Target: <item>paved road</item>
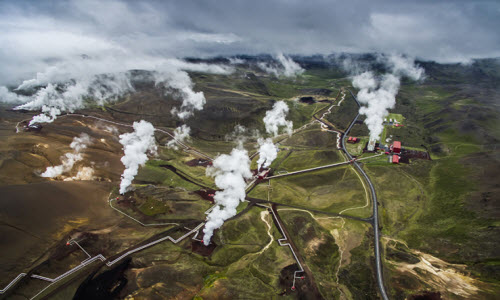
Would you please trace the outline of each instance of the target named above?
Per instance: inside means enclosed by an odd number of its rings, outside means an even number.
[[[378,214],[378,203],[376,193],[373,185],[371,181],[368,176],[361,167],[355,160],[353,164],[358,171],[362,174],[368,184],[371,192],[371,196],[373,201],[373,210],[372,223],[374,231],[374,235],[375,239],[374,244],[375,253],[376,271],[377,282],[381,295],[384,300],[389,300],[385,290],[383,279],[381,258],[380,251],[380,236]],[[345,147],[345,138],[349,133],[351,129],[359,117],[359,112],[349,126],[342,138],[341,143],[342,149],[344,153],[345,153],[349,160],[352,160],[352,157]],[[360,106],[360,104],[350,89],[349,92],[355,101],[358,106]]]
[[[273,179],[287,176],[310,172],[322,169],[329,168],[342,165],[351,164],[352,162],[352,157],[351,160],[350,160],[343,162],[332,164],[317,167],[313,168],[296,171],[282,174],[275,175],[267,177],[265,178],[268,179]],[[355,161],[359,161],[369,159],[380,156],[383,154],[378,154],[368,157],[361,158],[359,159],[355,159]]]
[[[272,176],[266,177],[266,179],[273,179],[287,176],[304,173],[318,170],[332,167],[336,166],[345,165],[351,163],[348,161],[344,162],[326,165],[308,169],[291,172],[283,174],[276,175]]]

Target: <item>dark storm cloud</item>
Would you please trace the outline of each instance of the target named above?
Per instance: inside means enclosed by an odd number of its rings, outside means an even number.
[[[496,1],[299,1],[292,0],[222,1],[119,1],[76,0],[72,1],[5,1],[0,3],[0,77],[2,82],[18,79],[48,67],[53,61],[70,60],[84,53],[90,57],[137,58],[155,56],[181,57],[188,56],[209,56],[222,54],[253,53],[329,54],[333,52],[399,52],[420,58],[444,62],[465,61],[475,58],[500,56],[500,3]]]

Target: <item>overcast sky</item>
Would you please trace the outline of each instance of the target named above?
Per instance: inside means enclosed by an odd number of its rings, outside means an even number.
[[[343,1],[265,0],[239,1],[233,0],[123,1],[113,0],[33,1],[5,0],[0,2],[0,79],[28,76],[35,71],[41,71],[55,61],[68,60],[83,54],[93,57],[131,57],[154,56],[173,57],[268,53],[309,54],[328,54],[336,52],[392,52],[403,53],[422,59],[444,62],[463,62],[473,58],[500,57],[500,1],[391,1],[357,0]]]

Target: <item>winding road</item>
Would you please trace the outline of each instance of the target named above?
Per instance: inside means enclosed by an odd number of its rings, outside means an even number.
[[[371,218],[372,224],[374,231],[374,246],[375,258],[376,272],[377,282],[379,289],[381,295],[384,300],[388,300],[383,280],[382,267],[381,257],[380,252],[380,233],[378,215],[378,202],[375,190],[373,185],[369,177],[358,163],[359,162],[354,161],[353,164],[356,168],[363,176],[368,184],[373,202],[373,214]],[[346,137],[357,120],[359,116],[359,112],[349,126],[342,137],[341,142],[341,147],[343,152],[345,153],[349,160],[353,159],[349,152],[347,150],[345,146],[345,137]],[[349,92],[359,107],[360,105],[354,94],[349,89]]]

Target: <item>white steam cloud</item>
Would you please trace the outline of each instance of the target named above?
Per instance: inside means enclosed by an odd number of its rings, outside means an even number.
[[[276,146],[274,144],[271,138],[264,139],[260,138],[258,142],[260,146],[258,151],[259,153],[259,158],[257,162],[259,171],[261,169],[261,167],[266,168],[268,168],[275,159],[276,159],[278,150]]]
[[[258,67],[270,74],[274,74],[277,77],[281,76],[290,77],[294,77],[301,74],[305,71],[299,64],[294,61],[289,57],[279,52],[275,57],[279,64],[279,65],[272,64],[261,62],[258,63]]]
[[[124,194],[132,183],[133,179],[137,175],[139,167],[144,165],[148,159],[147,153],[154,154],[156,153],[157,147],[155,141],[154,133],[155,129],[151,123],[143,120],[139,122],[134,122],[133,124],[134,132],[122,134],[119,141],[124,147],[124,155],[121,160],[125,167],[125,169],[121,177],[120,190],[119,189],[120,194]]]
[[[169,59],[163,63],[158,67],[155,68],[155,81],[156,85],[162,85],[176,93],[183,99],[180,108],[175,108],[171,111],[173,115],[177,115],[180,119],[184,120],[192,116],[196,110],[202,110],[206,102],[206,100],[203,92],[196,92],[193,90],[194,84],[186,71],[204,72],[218,74],[231,74],[234,70],[232,67],[220,65],[211,65],[203,63],[195,64],[185,62],[173,59]]]
[[[206,100],[203,92],[195,92],[193,89],[193,84],[190,77],[186,72],[177,70],[170,70],[172,71],[158,73],[155,77],[156,85],[163,84],[167,87],[173,89],[183,99],[180,108],[174,107],[171,112],[173,115],[177,115],[180,119],[184,120],[192,116],[195,110],[202,110],[206,102]]]
[[[91,143],[91,139],[86,133],[81,133],[79,137],[74,137],[72,142],[70,146],[73,150],[73,152],[67,153],[61,157],[62,164],[60,165],[48,167],[45,172],[40,175],[43,177],[49,177],[51,178],[59,176],[66,172],[71,171],[75,163],[82,160],[83,158],[81,151],[87,147]]]
[[[294,122],[286,120],[286,117],[289,111],[288,105],[283,101],[279,101],[274,104],[272,109],[267,111],[265,116],[263,120],[265,124],[266,132],[275,136],[277,136],[279,131],[279,127],[284,126],[284,129],[287,134],[292,135],[293,123]]]
[[[79,180],[89,181],[94,179],[94,169],[91,167],[81,167],[75,176],[69,178],[65,178],[64,181],[68,181]]]
[[[294,122],[286,120],[289,109],[288,105],[283,101],[279,101],[274,104],[272,109],[267,111],[265,116],[263,119],[268,134],[273,134],[273,136],[277,136],[279,132],[279,127],[283,125],[287,134],[291,136]],[[259,137],[258,142],[259,146],[259,158],[257,162],[258,166],[258,171],[262,168],[268,168],[277,156],[278,148],[274,144],[271,138],[264,139]]]
[[[203,63],[196,64],[192,64],[177,60],[169,60],[160,66],[154,74],[155,80],[155,85],[162,85],[168,89],[168,93],[172,92],[182,98],[182,103],[180,108],[174,107],[171,111],[172,115],[177,115],[181,120],[185,120],[193,115],[195,111],[203,110],[206,100],[203,92],[196,92],[193,90],[194,84],[188,74],[185,70],[218,74],[231,74],[234,70],[232,67],[220,65],[211,65]],[[177,149],[174,141],[177,140],[181,142],[188,138],[190,133],[190,128],[184,124],[174,130],[175,140],[168,141],[167,147]]]
[[[25,102],[26,100],[24,96],[20,96],[15,93],[11,92],[4,86],[0,86],[0,102],[2,102],[12,104],[17,104]]]
[[[44,87],[39,90],[31,97],[24,97],[19,99],[22,100],[28,99],[28,102],[18,106],[14,109],[41,110],[42,114],[35,116],[29,124],[53,122],[59,114],[65,111],[70,112],[83,108],[85,104],[85,99],[92,99],[92,101],[100,105],[114,100],[128,92],[133,91],[128,75],[124,73],[119,73],[110,75],[95,75],[66,83],[60,84],[49,83]],[[45,82],[49,78],[43,77],[43,79],[35,79],[23,82],[17,89],[22,90],[31,88]]]
[[[287,77],[290,77],[302,74],[305,70],[297,63],[292,60],[291,58],[286,56],[281,53],[279,53],[276,57],[283,67],[283,75]]]
[[[166,86],[168,91],[177,94],[183,101],[181,107],[173,111],[180,119],[185,119],[192,115],[195,110],[202,110],[206,101],[203,93],[193,91],[193,85],[187,71],[212,73],[217,74],[228,74],[234,71],[233,66],[217,65],[202,63],[191,63],[177,59],[163,58],[147,56],[136,56],[119,52],[112,55],[104,54],[95,57],[81,56],[74,58],[66,58],[61,61],[56,61],[42,72],[38,72],[34,78],[23,81],[15,90],[31,92],[37,89],[32,96],[24,96],[11,92],[5,86],[0,86],[0,101],[7,103],[20,104],[14,109],[41,110],[42,114],[35,117],[31,123],[53,122],[57,116],[64,112],[73,112],[78,109],[84,108],[87,104],[95,104],[102,105],[118,99],[125,94],[134,91],[129,70],[152,70],[156,84]]]
[[[168,140],[167,146],[168,148],[172,148],[176,150],[178,149],[176,142],[183,142],[188,139],[190,138],[190,131],[191,131],[190,127],[184,124],[175,129],[174,132],[174,138],[169,141]]]
[[[359,90],[357,97],[358,101],[363,104],[359,111],[360,114],[366,115],[365,123],[370,131],[370,139],[374,140],[378,140],[383,130],[383,118],[389,114],[388,110],[394,107],[396,100],[396,96],[399,90],[401,77],[406,76],[414,80],[419,80],[423,78],[424,72],[422,68],[415,65],[413,60],[406,57],[396,55],[382,56],[378,59],[382,61],[391,69],[391,73],[385,74],[377,78],[372,71],[367,71],[353,77],[352,85]]]
[[[229,63],[233,65],[244,64],[246,61],[243,59],[242,59],[235,57],[229,57],[231,58],[227,58],[229,59]]]
[[[214,197],[215,205],[214,209],[208,214],[206,223],[203,231],[204,233],[203,241],[205,245],[209,245],[214,230],[219,228],[223,225],[224,221],[236,215],[236,209],[240,202],[244,200],[246,195],[246,184],[245,179],[250,179],[252,175],[250,168],[250,160],[247,152],[241,145],[233,150],[229,155],[223,154],[217,157],[213,162],[213,166],[207,168],[207,175],[215,177],[215,185],[222,190],[216,192]]]

